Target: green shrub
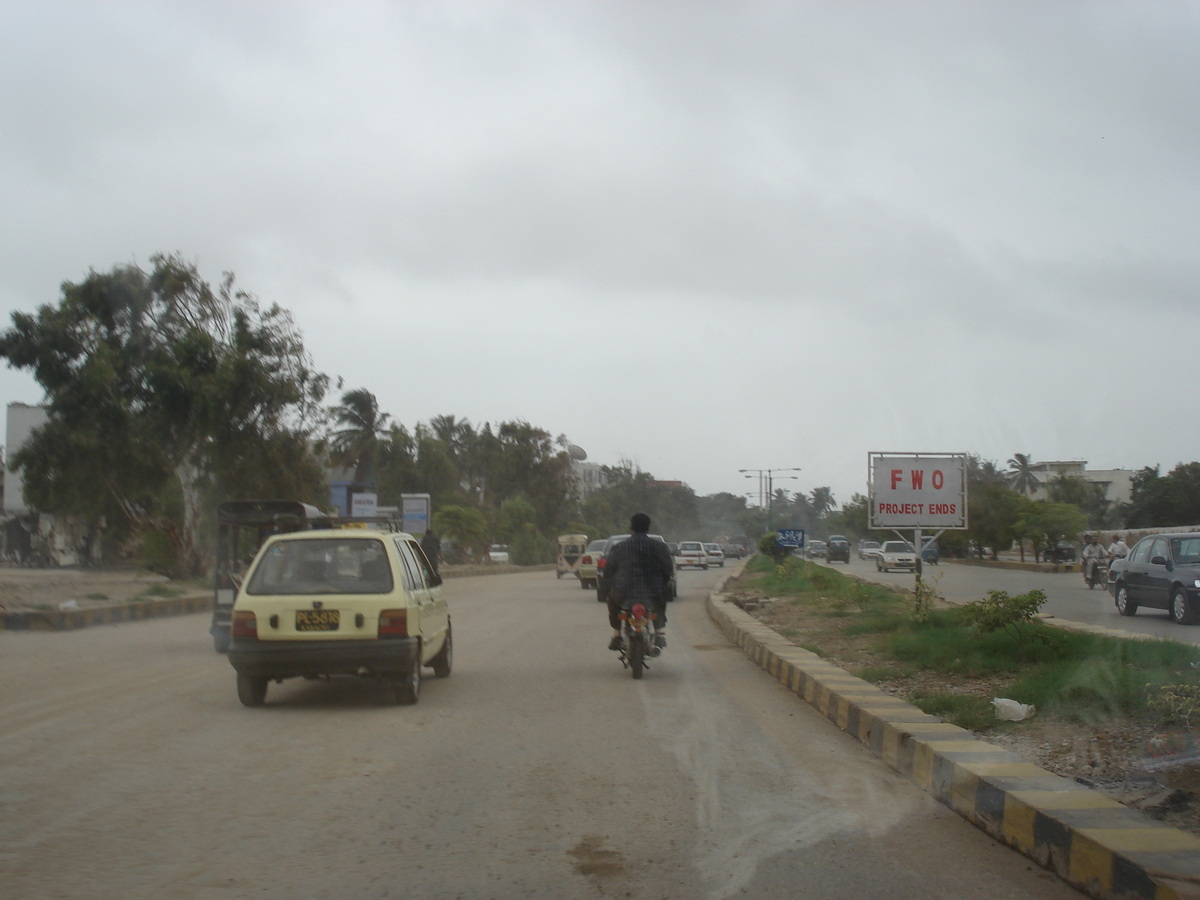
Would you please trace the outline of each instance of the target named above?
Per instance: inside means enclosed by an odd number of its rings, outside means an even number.
[[[1020,650],[1024,652],[1025,639],[1031,631],[1029,627],[1047,598],[1043,590],[1037,589],[1013,597],[1003,590],[990,590],[983,599],[963,606],[962,610],[965,621],[976,628],[982,634],[1003,630],[1015,639]]]
[[[782,562],[791,555],[792,548],[778,546],[777,542],[777,532],[771,532],[761,536],[758,541],[757,547],[759,552],[768,557],[777,564]]]
[[[533,523],[525,523],[518,528],[517,532],[510,545],[509,556],[511,563],[518,565],[534,565],[555,562],[557,551],[557,543],[542,536]]]

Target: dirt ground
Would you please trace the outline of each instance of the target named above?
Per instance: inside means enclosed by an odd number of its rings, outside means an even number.
[[[1127,805],[1142,810],[1153,817],[1200,836],[1200,762],[1147,769],[1151,749],[1183,737],[1165,732],[1152,721],[1124,720],[1093,726],[1040,714],[1022,723],[1003,722],[979,735],[981,739],[999,745],[1048,770],[1094,788]],[[874,635],[846,635],[840,630],[844,619],[807,607],[773,600],[737,579],[726,584],[725,593],[738,605],[795,644],[819,652],[822,657],[856,675],[869,667],[892,668],[893,664],[873,651]],[[929,673],[871,679],[885,692],[908,700],[917,692],[940,692],[991,698],[1004,697],[1012,678],[975,678]]]
[[[0,611],[38,610],[51,611],[63,608],[87,608],[111,605],[154,596],[178,596],[203,590],[197,583],[171,583],[169,578],[142,570],[128,569],[48,569],[0,567]]]

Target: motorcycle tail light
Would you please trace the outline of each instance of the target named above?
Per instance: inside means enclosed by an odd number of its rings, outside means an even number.
[[[234,611],[231,622],[231,636],[236,637],[257,639],[257,620],[254,612],[241,610],[243,611]]]
[[[380,613],[378,624],[378,634],[380,638],[391,637],[402,637],[407,636],[407,609],[388,609]]]
[[[644,605],[639,603],[634,605],[631,611],[634,618],[641,619],[646,617],[646,609]]]
[[[606,557],[600,557],[597,562],[598,569],[604,569],[606,564]]]

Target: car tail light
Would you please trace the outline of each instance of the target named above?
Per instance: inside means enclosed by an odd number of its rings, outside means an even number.
[[[592,557],[589,555],[584,555],[581,560],[582,564],[586,564],[590,565],[592,562]]]
[[[250,611],[234,611],[231,622],[231,636],[236,637],[257,639],[257,622],[255,613]]]
[[[378,622],[378,637],[403,637],[408,635],[407,628],[407,609],[390,609],[381,611]]]

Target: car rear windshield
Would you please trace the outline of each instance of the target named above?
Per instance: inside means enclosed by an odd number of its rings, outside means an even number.
[[[383,543],[377,539],[331,539],[279,541],[269,547],[257,566],[246,588],[247,594],[260,596],[338,594],[365,594],[388,593],[393,589],[392,571]]]
[[[681,550],[692,551],[702,551],[702,545],[698,542],[683,542],[679,545]]]
[[[586,548],[586,552],[598,552],[602,550],[605,544],[605,540],[593,540]]]
[[[1179,564],[1195,564],[1200,563],[1200,537],[1194,538],[1181,538],[1171,539],[1171,551],[1174,561]]]
[[[709,551],[720,552],[720,547],[716,544],[704,544],[704,550]]]

